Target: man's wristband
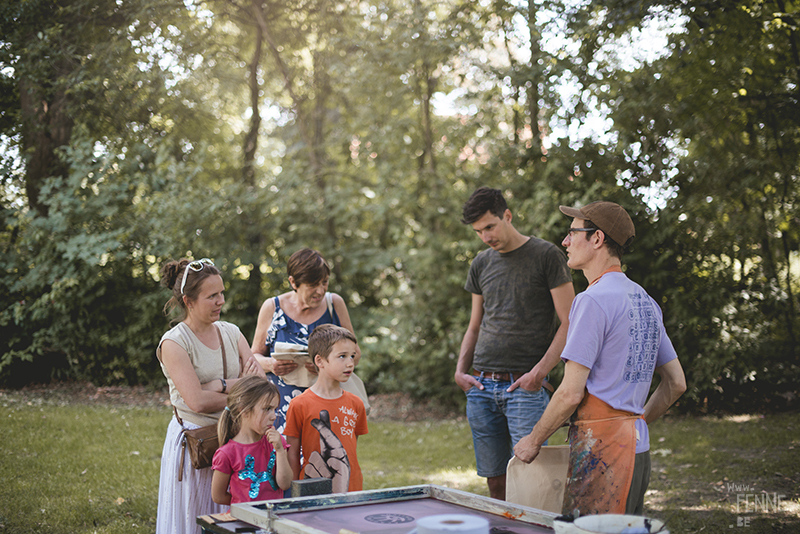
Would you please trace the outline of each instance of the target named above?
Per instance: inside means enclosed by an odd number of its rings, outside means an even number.
[[[226,393],[227,388],[227,384],[225,379],[224,378],[220,378],[221,384],[222,384],[222,388],[221,393]]]

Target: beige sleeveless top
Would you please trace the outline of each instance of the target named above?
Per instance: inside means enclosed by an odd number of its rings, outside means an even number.
[[[196,425],[203,426],[216,424],[221,412],[210,414],[196,413],[189,409],[169,375],[168,371],[161,360],[161,345],[166,340],[170,340],[176,343],[187,352],[201,384],[208,383],[215,379],[223,378],[222,349],[212,350],[200,341],[193,332],[185,323],[181,322],[164,334],[156,350],[156,354],[169,386],[171,404],[176,407],[181,418]],[[238,342],[241,335],[239,328],[231,323],[219,321],[214,324],[220,329],[226,353],[227,371],[227,378],[238,378],[240,373],[240,358],[238,348]]]

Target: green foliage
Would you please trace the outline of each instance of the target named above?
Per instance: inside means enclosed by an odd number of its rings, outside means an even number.
[[[137,226],[130,209],[137,185],[119,180],[119,168],[109,159],[93,159],[86,154],[92,150],[91,144],[85,143],[69,150],[65,158],[76,161],[73,173],[66,179],[53,177],[42,191],[42,201],[54,214],[46,218],[19,213],[9,223],[12,233],[21,236],[7,244],[2,260],[3,285],[6,289],[0,320],[4,350],[0,371],[6,382],[47,381],[53,376],[63,378],[99,379],[111,382],[135,383],[151,380],[157,370],[152,357],[152,348],[157,339],[155,332],[161,322],[151,313],[158,298],[155,282],[144,259],[136,255],[131,245],[137,241]]]
[[[798,394],[797,307],[800,232],[797,218],[798,122],[795,5],[782,3],[637,1],[428,2],[182,2],[62,0],[4,3],[0,9],[0,83],[4,104],[0,113],[0,247],[0,382],[15,384],[58,377],[86,378],[105,383],[160,381],[152,353],[167,324],[160,311],[168,295],[157,287],[159,266],[169,258],[209,256],[224,270],[227,302],[224,315],[250,338],[262,300],[287,290],[285,263],[292,252],[306,245],[320,250],[333,266],[331,289],[345,297],[364,353],[360,371],[371,391],[404,391],[454,405],[464,401],[451,378],[469,315],[470,297],[463,287],[470,261],[483,246],[459,220],[461,205],[475,187],[487,184],[504,190],[520,230],[560,244],[568,224],[557,208],[603,198],[625,205],[636,221],[637,239],[625,259],[627,271],[663,305],[668,329],[691,381],[682,409],[736,409],[746,400],[768,410],[789,407]],[[633,62],[619,43],[656,19],[668,21],[670,41],[660,57]],[[611,131],[578,138],[576,126],[590,122],[594,108],[607,115]],[[456,111],[434,104],[449,95]],[[577,291],[587,282],[576,272]],[[549,40],[560,31],[558,48]]]
[[[669,239],[667,247],[647,243],[660,252],[658,269],[645,277],[645,287],[661,296],[670,332],[687,371],[690,389],[683,402],[688,407],[739,409],[742,403],[767,409],[785,407],[796,395],[794,386],[800,374],[797,346],[797,263],[800,244],[796,210],[800,106],[792,95],[797,86],[796,31],[792,23],[795,6],[774,2],[755,3],[729,2],[720,4],[651,2],[641,7],[626,1],[591,5],[576,19],[584,22],[579,32],[596,31],[597,45],[627,29],[614,21],[648,20],[655,13],[669,13],[677,23],[664,56],[633,71],[620,70],[612,64],[600,63],[587,85],[609,106],[620,139],[614,149],[620,181],[640,194],[653,186],[672,194],[652,222],[657,234]],[[585,25],[590,12],[597,14],[596,24]]]

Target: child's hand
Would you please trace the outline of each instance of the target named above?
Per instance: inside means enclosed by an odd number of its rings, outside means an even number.
[[[270,426],[267,430],[266,435],[268,440],[276,451],[280,451],[284,449],[283,444],[281,438],[281,434],[273,427],[275,426]]]

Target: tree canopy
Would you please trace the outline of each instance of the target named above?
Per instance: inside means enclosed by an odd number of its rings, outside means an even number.
[[[461,206],[474,188],[484,184],[504,190],[519,229],[559,244],[569,224],[557,208],[606,198],[626,207],[636,222],[637,238],[625,257],[626,271],[662,304],[668,330],[685,368],[690,389],[680,403],[685,410],[781,409],[796,406],[800,373],[797,348],[800,233],[797,208],[800,161],[800,54],[797,41],[798,4],[784,1],[522,0],[359,0],[188,0],[28,0],[0,4],[0,248],[0,382],[10,386],[55,379],[79,379],[111,384],[161,381],[153,349],[168,324],[161,311],[169,295],[158,285],[158,267],[169,258],[208,256],[224,270],[227,303],[223,315],[251,339],[262,300],[288,289],[285,259],[304,245],[319,250],[332,264],[331,289],[345,297],[365,356],[359,369],[371,392],[400,391],[461,403],[452,375],[469,314],[470,296],[463,288],[469,264],[483,245],[460,220]],[[574,273],[577,291],[587,286],[581,274]]]

